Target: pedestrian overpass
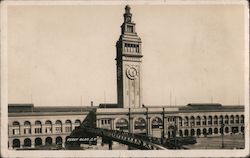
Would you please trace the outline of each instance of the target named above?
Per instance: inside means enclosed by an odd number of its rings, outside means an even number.
[[[79,138],[88,136],[91,137],[96,137],[98,136],[105,140],[108,140],[109,148],[110,149],[112,149],[112,141],[115,141],[129,146],[137,149],[144,150],[167,150],[167,148],[162,145],[164,141],[162,138],[158,138],[146,135],[131,133],[118,130],[114,130],[101,128],[97,128],[96,125],[96,120],[95,109],[88,114],[88,115],[80,126],[80,127],[72,131],[71,136],[70,134],[69,138]]]

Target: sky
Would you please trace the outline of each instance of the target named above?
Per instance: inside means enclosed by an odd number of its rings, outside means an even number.
[[[34,6],[29,5],[8,6],[7,24],[8,32],[7,40],[8,58],[8,103],[33,103],[37,106],[89,106],[92,100],[96,106],[100,103],[116,103],[116,64],[115,60],[116,54],[115,44],[121,33],[120,27],[123,22],[124,5],[72,5]],[[185,105],[189,103],[219,103],[227,105],[243,104],[244,96],[244,10],[242,5],[131,5],[132,19],[136,24],[136,31],[142,40],[142,77],[143,105]]]

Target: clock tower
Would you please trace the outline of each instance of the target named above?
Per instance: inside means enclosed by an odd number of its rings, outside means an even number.
[[[142,93],[141,82],[142,78],[141,73],[141,60],[142,56],[141,51],[141,40],[136,33],[135,24],[132,20],[132,15],[130,11],[130,6],[125,6],[124,21],[121,27],[121,34],[119,39],[116,44],[116,55],[117,77],[117,93],[118,107],[123,108],[138,108],[142,107]]]

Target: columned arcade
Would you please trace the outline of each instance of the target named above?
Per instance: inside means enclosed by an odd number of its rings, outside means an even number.
[[[237,134],[244,134],[244,121],[243,108],[238,108],[238,112],[234,110],[233,107],[227,106],[221,106],[221,111],[215,112],[205,108],[198,112],[195,112],[195,107],[190,106],[193,112],[187,111],[186,107],[182,108],[145,108],[131,109],[127,108],[119,109],[97,109],[97,124],[99,128],[104,128],[108,129],[117,130],[128,131],[132,133],[139,133],[157,137],[163,137],[167,138],[175,136],[174,135],[182,137],[189,136],[203,137],[221,135],[222,131],[224,135]],[[205,106],[215,106],[211,104]],[[112,110],[116,111],[113,114]]]

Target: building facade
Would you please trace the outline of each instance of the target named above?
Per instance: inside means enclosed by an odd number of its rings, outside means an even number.
[[[34,107],[32,103],[28,105],[26,104],[13,105],[13,104],[9,106],[8,132],[9,137],[8,144],[10,149],[16,148],[29,149],[37,147],[45,146],[64,147],[67,135],[68,137],[73,130],[80,125],[88,113],[88,108],[74,107]]]
[[[153,107],[132,109],[127,108],[119,109],[97,109],[96,115],[97,117],[97,127],[104,128],[116,130],[122,130],[133,133],[137,133],[146,134],[151,136],[160,137],[170,138],[176,136],[180,137],[193,136],[200,137],[213,136],[217,136],[222,134],[227,135],[236,134],[240,134],[244,135],[244,106],[236,105],[238,106],[223,106],[219,104],[189,104],[186,106],[181,106],[172,108],[168,107],[163,107],[157,108]]]

